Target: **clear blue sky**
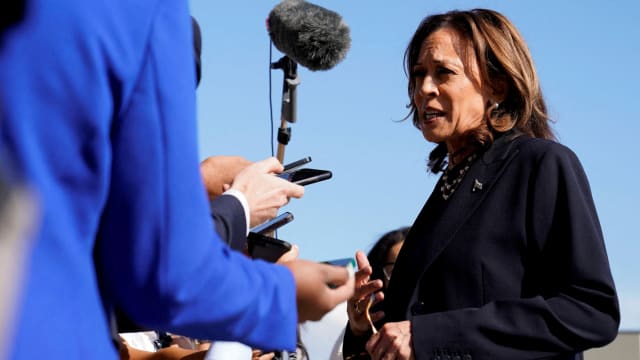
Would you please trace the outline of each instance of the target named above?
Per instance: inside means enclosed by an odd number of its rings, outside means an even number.
[[[279,237],[298,244],[303,258],[319,261],[350,256],[358,249],[367,250],[380,235],[399,226],[411,225],[438,178],[425,172],[425,159],[433,145],[426,142],[409,121],[397,122],[406,116],[406,79],[402,66],[404,50],[419,21],[427,14],[454,9],[485,7],[497,10],[509,17],[522,32],[532,52],[559,139],[577,153],[588,175],[604,232],[612,269],[621,300],[623,330],[640,329],[640,217],[637,210],[640,203],[640,155],[636,147],[640,142],[640,33],[637,16],[640,11],[640,0],[610,1],[487,1],[453,0],[428,1],[406,0],[396,1],[318,0],[313,3],[340,13],[351,29],[352,45],[345,59],[333,69],[316,73],[300,67],[301,84],[298,88],[298,122],[292,125],[292,139],[286,148],[285,163],[308,155],[313,158],[312,167],[332,170],[334,176],[331,180],[308,186],[303,199],[293,201],[281,211],[292,211],[296,220],[279,230]],[[199,147],[202,158],[213,154],[241,155],[251,160],[259,160],[271,155],[269,104],[269,40],[264,21],[278,1],[254,0],[215,1],[207,0],[190,0],[192,14],[199,20],[203,34],[203,81],[198,91]],[[279,126],[282,80],[282,71],[271,71],[274,124]],[[273,61],[283,55],[273,48]]]

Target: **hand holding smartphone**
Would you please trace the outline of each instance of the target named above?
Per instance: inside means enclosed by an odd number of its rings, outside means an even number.
[[[284,254],[291,250],[292,246],[291,244],[283,240],[277,239],[266,235],[250,232],[247,239],[248,251],[250,256],[255,259],[261,259],[266,261],[275,263]]]
[[[265,235],[274,231],[278,228],[292,221],[294,217],[290,212],[286,212],[270,220],[251,229],[247,238],[247,249],[250,256],[255,259],[260,259],[271,262],[276,262],[278,259],[292,248],[291,243]]]

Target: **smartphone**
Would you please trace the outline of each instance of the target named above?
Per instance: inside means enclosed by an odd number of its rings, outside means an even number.
[[[324,261],[323,263],[331,265],[344,267],[347,268],[350,277],[355,275],[356,268],[356,262],[354,258],[341,258],[339,259]],[[329,283],[326,285],[332,289],[337,287],[335,284]]]
[[[251,257],[255,259],[260,259],[275,263],[278,259],[292,248],[291,244],[285,241],[261,234],[253,232],[250,232],[247,238],[247,242],[248,252]]]
[[[276,217],[265,222],[250,229],[250,232],[261,234],[267,234],[290,222],[294,219],[293,215],[289,212],[284,212]]]
[[[284,164],[284,168],[283,172],[288,172],[308,163],[312,161],[311,157],[307,156],[307,157],[301,159],[290,163],[285,165]]]
[[[356,268],[356,262],[354,258],[343,258],[339,259],[332,260],[326,261],[323,262],[330,265],[331,265],[344,267],[353,269],[354,271]]]
[[[290,181],[299,185],[306,185],[325,180],[330,179],[332,175],[331,171],[325,170],[314,169],[306,168],[302,168],[304,169],[295,170],[288,172],[284,172],[277,175],[286,180]]]

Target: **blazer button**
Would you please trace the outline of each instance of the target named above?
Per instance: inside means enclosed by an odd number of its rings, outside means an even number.
[[[425,303],[421,301],[420,302],[414,303],[411,307],[411,314],[415,316],[416,315],[420,315],[424,313],[425,309]]]

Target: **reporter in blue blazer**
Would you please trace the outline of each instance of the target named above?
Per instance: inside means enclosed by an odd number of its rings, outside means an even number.
[[[138,325],[197,338],[238,341],[265,349],[295,349],[298,321],[315,320],[351,295],[353,282],[346,269],[298,260],[280,266],[251,260],[229,248],[214,229],[199,168],[197,151],[192,29],[187,0],[119,0],[97,1],[71,0],[27,0],[23,21],[4,31],[0,51],[0,143],[37,196],[41,217],[26,259],[25,277],[8,351],[10,359],[116,359],[118,355],[110,336],[110,316],[112,308],[120,308]],[[283,170],[282,166],[274,157],[247,167],[235,177],[230,190],[274,198],[272,214],[292,197],[301,197],[304,189],[272,175]],[[277,188],[266,194],[254,187],[257,176]],[[249,200],[248,214],[265,209],[254,208]],[[245,213],[237,209],[236,216],[247,222]],[[332,290],[326,283],[342,285]]]
[[[416,31],[405,54],[412,119],[427,141],[437,144],[430,156],[429,169],[442,176],[413,224],[397,260],[388,289],[384,295],[384,313],[374,314],[380,331],[373,335],[362,311],[362,302],[381,285],[369,280],[370,268],[361,256],[355,295],[349,301],[349,322],[345,336],[345,359],[362,354],[373,359],[480,359],[484,360],[545,359],[582,359],[582,350],[607,344],[615,338],[619,324],[619,307],[599,222],[586,176],[576,155],[568,148],[554,141],[544,100],[529,51],[521,35],[509,20],[493,10],[476,9],[469,11],[454,11],[425,18]]]

